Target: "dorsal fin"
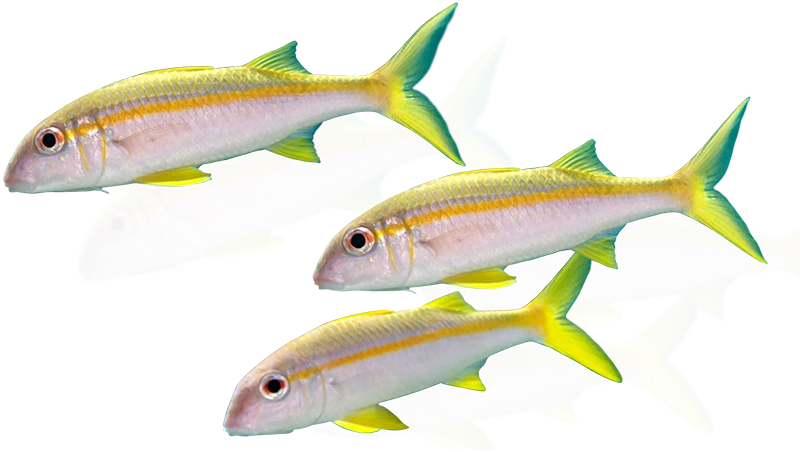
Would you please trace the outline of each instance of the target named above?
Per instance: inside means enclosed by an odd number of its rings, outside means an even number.
[[[372,311],[351,315],[336,320],[341,321],[347,319],[379,315],[391,314],[395,312],[390,310],[375,310],[377,311]]]
[[[519,168],[489,168],[487,169],[481,169],[462,172],[453,174],[445,177],[452,177],[468,175],[472,174],[485,173],[493,173],[512,172],[519,171]]]
[[[473,312],[476,310],[465,301],[459,292],[455,292],[436,299],[424,305],[424,307],[429,307],[461,312]]]
[[[214,69],[214,67],[208,66],[192,66],[188,67],[181,67],[162,69],[150,71],[138,75],[152,74],[174,72],[181,72],[198,71],[209,70]]]
[[[279,72],[310,74],[299,62],[296,57],[296,50],[297,42],[293,41],[280,48],[267,53],[259,57],[244,65],[244,66],[254,68]]]
[[[609,176],[615,176],[612,172],[606,168],[596,155],[595,140],[591,139],[579,147],[571,151],[555,162],[549,167],[604,175]]]

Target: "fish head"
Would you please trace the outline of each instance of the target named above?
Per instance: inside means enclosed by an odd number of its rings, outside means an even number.
[[[18,146],[7,167],[4,176],[4,184],[12,192],[37,193],[41,192],[82,190],[94,188],[93,183],[99,179],[102,171],[102,165],[98,164],[99,153],[94,145],[99,130],[86,119],[74,114],[74,107],[68,106],[48,118],[27,134]]]
[[[247,374],[236,387],[225,416],[223,427],[229,435],[242,436],[289,433],[296,429],[313,425],[320,416],[325,405],[325,394],[321,376],[315,367],[299,365],[291,362],[296,358],[282,359],[278,358],[279,352],[266,359]]]
[[[371,211],[344,228],[331,240],[319,261],[313,276],[315,284],[321,289],[345,291],[354,290],[392,290],[405,288],[405,283],[408,279],[412,262],[414,258],[410,234],[402,222],[392,219],[386,220],[370,221]]]
[[[160,201],[159,189],[142,186],[129,186],[104,209],[90,225],[79,251],[75,267],[82,280],[89,282],[105,281],[130,276],[166,270],[175,259],[174,232],[171,213]]]

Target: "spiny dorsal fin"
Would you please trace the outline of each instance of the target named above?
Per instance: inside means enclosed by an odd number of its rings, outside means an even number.
[[[296,50],[297,42],[293,41],[280,48],[267,53],[259,57],[244,65],[244,66],[259,69],[280,72],[310,74],[299,62],[296,57]]]
[[[379,315],[391,314],[395,312],[390,310],[378,310],[374,311],[371,311],[352,315],[341,318],[335,321],[340,321],[353,318],[364,317]]]
[[[456,387],[478,391],[485,391],[486,387],[480,379],[479,372],[482,367],[486,362],[485,359],[470,366],[463,371],[456,378],[444,383],[444,384]]]
[[[313,143],[313,135],[322,123],[298,131],[279,142],[268,146],[267,150],[279,155],[289,158],[301,161],[319,163],[320,161]]]
[[[187,186],[205,182],[211,179],[211,175],[196,168],[180,168],[178,169],[170,170],[139,177],[133,181],[143,184],[161,186]]]
[[[442,309],[459,312],[474,312],[475,310],[472,306],[467,303],[459,292],[454,292],[434,300],[424,305],[424,307],[429,307]]]
[[[161,73],[178,72],[198,71],[209,70],[214,69],[214,67],[208,66],[192,66],[188,67],[183,67],[171,68],[149,71],[138,75],[153,74]]]
[[[512,172],[519,171],[519,168],[490,168],[486,169],[481,169],[462,172],[453,174],[449,176],[444,177],[454,177],[474,174],[483,173],[495,173]]]
[[[608,176],[615,176],[603,164],[596,155],[595,140],[591,139],[579,147],[569,152],[557,161],[550,165],[550,167],[584,172],[589,173],[600,174]]]
[[[624,228],[624,224],[622,227],[616,228],[597,235],[591,239],[575,247],[574,251],[586,257],[610,268],[617,269],[615,250],[615,241],[619,233]]]
[[[348,430],[361,433],[372,433],[381,429],[390,430],[401,430],[409,428],[399,418],[390,411],[384,407],[379,405],[373,405],[351,414],[340,420],[332,421],[337,425]]]
[[[475,271],[452,276],[442,279],[443,283],[469,288],[488,289],[494,289],[508,286],[516,282],[516,277],[507,274],[503,269],[497,268],[488,269]]]

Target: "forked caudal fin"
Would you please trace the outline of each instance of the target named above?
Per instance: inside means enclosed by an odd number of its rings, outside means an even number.
[[[696,429],[706,434],[714,433],[714,423],[700,397],[679,370],[668,361],[669,357],[684,340],[697,319],[698,309],[687,300],[678,299],[638,334],[621,344],[605,345],[604,347],[625,372],[625,380],[639,386]]]
[[[747,97],[726,120],[697,154],[671,177],[685,180],[691,189],[691,199],[689,207],[685,214],[710,228],[760,262],[766,263],[758,245],[745,223],[728,200],[714,188],[725,174],[729,164],[742,119],[749,101]]]
[[[501,168],[514,168],[516,165],[506,150],[490,133],[477,126],[487,109],[492,98],[492,89],[509,37],[504,35],[492,42],[467,66],[461,78],[442,102],[439,109],[445,117],[468,169]]]
[[[598,374],[612,381],[621,382],[622,378],[616,367],[600,346],[579,327],[565,317],[579,294],[590,270],[591,260],[576,252],[559,272],[534,300],[521,310],[529,316],[538,335],[537,342],[547,346],[570,358]]]
[[[432,18],[421,27],[411,37],[389,61],[370,76],[384,80],[389,89],[388,104],[381,113],[416,133],[426,140],[452,160],[460,165],[464,164],[456,145],[443,118],[434,105],[421,93],[413,89],[429,70],[438,46],[446,28],[454,13],[457,4],[453,4]]]

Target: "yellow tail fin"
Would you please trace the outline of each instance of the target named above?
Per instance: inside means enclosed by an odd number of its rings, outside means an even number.
[[[440,41],[457,5],[453,4],[426,22],[400,49],[389,61],[370,76],[384,80],[389,89],[388,103],[382,114],[418,134],[451,159],[460,165],[464,164],[456,145],[443,118],[434,105],[421,93],[413,89],[429,70]]]
[[[547,346],[570,358],[598,374],[612,381],[621,382],[622,378],[618,370],[608,356],[594,340],[579,327],[565,317],[580,292],[591,267],[591,260],[576,252],[560,271],[535,299],[522,309],[533,320],[533,326],[537,333],[537,342]]]
[[[517,166],[500,143],[488,132],[477,126],[492,99],[492,89],[509,37],[504,35],[490,44],[466,67],[462,76],[444,100],[439,108],[450,127],[450,131],[458,144],[458,148],[469,169],[502,168],[513,168]]]
[[[697,154],[683,167],[672,176],[687,181],[692,191],[689,209],[685,214],[710,228],[760,262],[766,263],[758,245],[744,222],[727,199],[714,188],[725,174],[729,164],[742,119],[749,101],[747,97],[726,120]]]
[[[667,359],[683,341],[693,326],[699,312],[697,308],[686,299],[678,299],[638,334],[621,344],[605,345],[603,346],[625,372],[625,380],[639,386],[696,429],[706,434],[714,433],[714,423],[700,397],[683,375]]]

